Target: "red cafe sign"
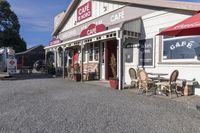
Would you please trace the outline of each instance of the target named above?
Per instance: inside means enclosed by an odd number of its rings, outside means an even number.
[[[79,22],[88,18],[92,16],[92,1],[90,0],[90,1],[81,6],[77,9],[77,22]]]
[[[55,45],[61,43],[61,40],[57,38],[54,37],[51,41],[50,40],[49,46]]]
[[[106,26],[103,24],[98,25],[94,24],[91,24],[87,27],[89,28],[87,28],[80,33],[80,37],[84,37],[87,36],[101,32],[102,32],[106,30]]]

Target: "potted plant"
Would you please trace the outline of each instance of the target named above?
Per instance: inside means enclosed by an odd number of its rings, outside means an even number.
[[[73,76],[75,81],[80,81],[81,79],[80,67],[79,63],[76,63],[74,66],[74,76]]]
[[[112,72],[113,77],[109,78],[110,87],[114,89],[118,89],[118,85],[117,70],[117,64],[116,59],[114,54],[112,54],[111,57],[111,61],[109,65],[110,65]]]

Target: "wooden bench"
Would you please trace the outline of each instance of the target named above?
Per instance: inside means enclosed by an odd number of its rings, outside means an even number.
[[[98,71],[98,63],[86,63],[88,64],[84,64],[83,67],[83,79],[86,80],[94,80],[98,79],[98,74],[99,76]]]

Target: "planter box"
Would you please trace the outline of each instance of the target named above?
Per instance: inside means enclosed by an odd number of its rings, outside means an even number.
[[[118,79],[109,79],[110,87],[113,89],[118,89]]]
[[[74,74],[73,76],[74,80],[78,82],[79,81],[81,81],[81,74]]]

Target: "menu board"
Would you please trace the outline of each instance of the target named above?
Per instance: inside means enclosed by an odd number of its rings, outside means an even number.
[[[139,41],[139,46],[140,44],[139,49],[139,65],[142,66],[153,66],[153,38],[150,39],[142,40]]]

